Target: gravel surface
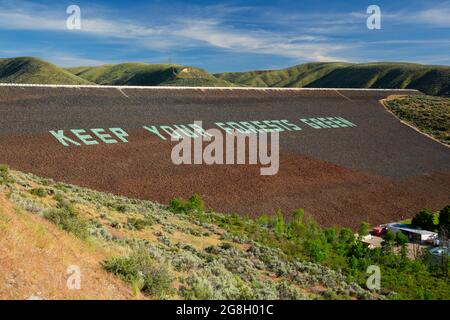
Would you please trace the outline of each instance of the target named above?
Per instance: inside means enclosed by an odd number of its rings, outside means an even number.
[[[403,124],[384,109],[379,100],[397,92],[393,91],[323,90],[275,90],[145,89],[6,87],[0,86],[0,163],[6,162],[13,168],[92,188],[166,203],[174,196],[190,196],[194,191],[204,196],[207,204],[218,211],[255,215],[262,213],[274,214],[279,208],[287,211],[303,207],[324,225],[339,224],[355,226],[362,220],[377,223],[409,216],[424,206],[438,209],[448,203],[450,192],[450,153],[448,148],[432,140]],[[239,165],[231,166],[173,165],[170,157],[171,143],[160,139],[144,130],[141,126],[185,124],[202,119],[205,128],[216,127],[213,122],[279,120],[283,119],[300,126],[302,131],[281,132],[280,171],[276,176],[259,176],[259,166]],[[48,130],[107,128],[122,127],[129,135],[127,143],[64,147],[50,134]],[[341,117],[354,123],[357,127],[315,129],[300,122],[300,118]],[[401,93],[419,94],[413,91]]]

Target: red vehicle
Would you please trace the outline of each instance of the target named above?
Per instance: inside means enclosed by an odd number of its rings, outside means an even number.
[[[379,227],[375,227],[371,230],[371,234],[376,236],[380,236],[384,234],[386,231],[386,227],[385,227],[377,226]]]

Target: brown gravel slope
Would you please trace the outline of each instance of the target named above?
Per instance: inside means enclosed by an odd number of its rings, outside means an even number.
[[[402,124],[379,104],[379,100],[395,92],[385,91],[328,91],[311,90],[273,91],[231,90],[123,89],[121,93],[117,89],[6,88],[0,87],[0,144],[2,149],[0,163],[8,163],[12,168],[100,190],[167,203],[174,196],[189,196],[196,191],[205,198],[207,205],[218,211],[255,215],[263,213],[274,214],[279,208],[286,212],[303,207],[324,225],[339,224],[355,227],[363,220],[376,223],[407,217],[423,207],[440,208],[448,203],[450,192],[450,155],[448,149]],[[301,117],[341,116],[357,124],[356,128],[325,129],[317,130],[303,126],[302,132],[281,133],[280,171],[276,176],[259,176],[259,166],[238,165],[234,166],[173,165],[170,159],[171,145],[149,134],[139,126],[156,124],[182,124],[203,119],[206,128],[216,121],[284,119],[297,123]],[[49,134],[47,130],[78,128],[106,128],[114,126],[122,127],[130,134],[129,143],[76,147],[63,147]]]

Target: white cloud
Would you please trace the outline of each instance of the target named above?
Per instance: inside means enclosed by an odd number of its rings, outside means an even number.
[[[181,47],[185,48],[206,45],[231,51],[273,55],[297,59],[302,59],[318,61],[343,60],[331,55],[346,46],[328,43],[322,38],[308,34],[292,35],[265,31],[237,29],[225,24],[221,20],[209,19],[200,19],[192,20],[174,19],[162,25],[153,26],[145,25],[125,20],[84,17],[82,12],[82,30],[67,30],[65,24],[66,15],[49,10],[38,9],[32,5],[24,6],[19,10],[14,7],[2,7],[0,1],[0,28],[7,29],[18,29],[83,33],[107,39],[133,41],[133,45],[153,49],[170,49],[176,47]],[[235,8],[225,7],[219,12],[230,11],[235,12]]]
[[[439,7],[425,10],[418,13],[415,17],[418,22],[422,22],[433,25],[439,27],[450,28],[450,3],[447,3]]]
[[[57,20],[37,15],[33,15],[33,13],[16,12],[14,11],[0,10],[0,28],[5,29],[9,29],[42,30],[47,30],[60,31],[65,29],[65,20]]]
[[[343,53],[356,52],[356,49],[371,42],[356,40],[352,43],[344,40],[366,30],[365,20],[366,16],[365,11],[344,13],[290,13],[274,11],[269,13],[263,10],[247,7],[217,6],[197,10],[195,14],[184,15],[180,12],[164,17],[164,22],[156,25],[149,22],[129,21],[109,12],[110,20],[92,9],[85,15],[82,7],[82,30],[66,30],[66,14],[44,6],[23,2],[19,8],[11,1],[0,1],[0,29],[15,29],[56,32],[91,36],[105,42],[117,42],[134,49],[140,48],[163,52],[179,49],[211,47],[232,52],[239,52],[270,55],[289,58],[295,61],[346,61],[341,57]],[[382,12],[383,18],[400,23],[419,23],[442,27],[450,27],[450,1],[437,8],[430,8],[417,12]],[[69,55],[54,56],[53,61],[63,65],[96,65],[99,61]],[[233,24],[232,20],[240,13],[250,11],[255,14],[248,16],[249,22]],[[398,44],[404,42],[421,40],[397,40],[381,39],[387,43]],[[280,27],[270,31],[261,28],[268,24]],[[184,17],[189,16],[189,20]]]
[[[234,51],[249,52],[261,54],[268,54],[299,59],[306,59],[316,61],[333,61],[342,59],[328,55],[347,47],[343,45],[339,45],[323,42],[317,42],[318,37],[308,36],[293,36],[293,37],[266,31],[253,31],[239,30],[231,28],[228,29],[217,22],[211,20],[206,22],[186,21],[184,27],[175,32],[174,34],[187,38],[208,43],[213,46]]]
[[[161,30],[154,28],[139,25],[124,21],[111,21],[99,18],[94,19],[83,19],[81,32],[86,32],[104,36],[116,37],[121,38],[131,39],[135,38],[150,37],[160,34]]]
[[[450,1],[440,3],[437,7],[433,2],[428,8],[417,10],[406,9],[394,12],[385,12],[381,6],[382,19],[394,24],[405,25],[415,25],[416,29],[420,26],[437,27],[442,27],[446,28],[450,27]],[[351,14],[355,17],[363,18],[365,14],[355,12]]]
[[[105,64],[109,64],[116,63],[116,61],[108,61],[86,58],[82,57],[65,53],[54,53],[49,56],[45,57],[53,63],[59,66],[65,67],[86,66],[96,66]]]

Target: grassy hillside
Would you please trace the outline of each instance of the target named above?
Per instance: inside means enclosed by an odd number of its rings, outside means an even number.
[[[386,107],[394,113],[397,117],[422,131],[423,132],[430,135],[444,143],[450,146],[450,98],[426,96],[394,96],[383,101]]]
[[[89,279],[96,276],[98,288],[86,287],[83,281],[78,297],[91,297],[105,286],[105,271],[117,277],[109,280],[111,285],[116,285],[117,291],[103,292],[102,297],[109,294],[111,298],[128,296],[123,287],[126,283],[136,298],[232,299],[311,299],[325,297],[338,297],[371,298],[372,294],[354,284],[349,284],[343,276],[332,270],[314,263],[291,260],[279,249],[256,242],[243,233],[238,235],[228,229],[231,225],[254,226],[263,234],[272,237],[269,231],[237,217],[204,212],[199,201],[190,200],[190,209],[180,201],[173,205],[171,211],[166,207],[152,202],[135,200],[114,196],[59,183],[25,174],[9,171],[3,167],[0,176],[0,237],[0,252],[4,253],[0,262],[1,277],[12,276],[15,271],[7,261],[14,261],[18,265],[33,269],[32,276],[24,274],[15,278],[15,283],[21,290],[22,298],[38,294],[44,298],[58,298],[67,293],[64,280],[57,284],[38,282],[54,270],[53,278],[58,279],[66,277],[65,267],[71,264],[79,265],[81,270],[92,272],[96,268],[96,274],[89,274]],[[20,220],[34,229],[20,236],[13,233],[18,230]],[[17,291],[13,288],[1,291],[2,297],[17,297]],[[20,244],[17,250],[26,248],[25,252],[18,252],[12,246]],[[71,255],[81,255],[83,259],[70,259]],[[28,281],[29,286],[29,292],[21,281]],[[45,258],[49,259],[48,265],[41,263]],[[60,254],[61,260],[52,259]],[[34,254],[24,258],[30,251]],[[61,229],[56,231],[52,224]],[[72,294],[64,298],[74,298]]]
[[[28,57],[0,59],[0,82],[9,83],[76,84],[123,85],[158,86],[235,86],[270,87],[321,87],[352,88],[408,88],[417,89],[427,94],[434,95],[450,95],[450,67],[440,66],[431,66],[403,63],[382,63],[352,64],[339,62],[321,63],[308,63],[281,70],[258,71],[227,73],[212,75],[204,70],[193,67],[167,64],[126,63],[114,65],[106,65],[91,67],[80,67],[63,69],[39,59]]]
[[[147,86],[169,85],[170,86],[231,86],[232,84],[224,80],[218,79],[205,71],[197,68],[168,64],[123,63],[115,65],[106,65],[95,67],[80,67],[66,69],[75,75],[91,82],[102,85],[124,85]]]
[[[290,222],[283,221],[282,214],[274,218],[263,216],[257,220],[205,211],[203,202],[197,195],[188,200],[174,199],[168,206],[106,194],[9,170],[4,166],[0,166],[0,254],[0,282],[8,284],[0,293],[1,298],[24,298],[35,295],[45,298],[80,298],[99,297],[103,298],[262,299],[375,299],[379,298],[414,299],[434,298],[449,299],[450,283],[446,277],[432,272],[419,260],[415,261],[398,254],[394,244],[370,251],[358,241],[351,230],[344,228],[323,229],[300,210],[295,211]],[[373,292],[364,289],[367,277],[366,268],[372,264],[378,265],[382,270],[381,290]],[[67,265],[78,265],[82,273],[81,290],[66,290]]]
[[[216,74],[217,77],[240,85],[266,87],[310,87],[343,88],[400,88],[417,89],[427,94],[434,95],[450,95],[450,67],[440,66],[432,66],[404,63],[375,63],[359,64],[337,63],[308,63],[281,70],[244,72],[240,73],[228,73]]]
[[[305,87],[309,84],[323,77],[337,69],[349,65],[344,63],[308,63],[281,70],[261,71],[240,72],[216,74],[217,77],[240,85],[260,87]]]
[[[75,85],[84,84],[89,84],[89,81],[80,78],[65,70],[42,60],[30,57],[18,57],[20,58],[0,59],[0,83],[15,83],[38,84],[71,84]]]

